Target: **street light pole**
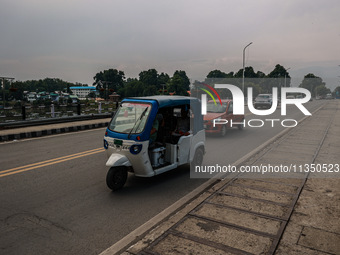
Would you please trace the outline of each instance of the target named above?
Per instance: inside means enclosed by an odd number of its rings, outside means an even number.
[[[252,44],[252,42],[249,43],[249,44],[244,47],[243,52],[243,74],[242,78],[243,76],[242,83],[242,89],[244,95],[244,87],[245,71],[245,52],[246,48]]]

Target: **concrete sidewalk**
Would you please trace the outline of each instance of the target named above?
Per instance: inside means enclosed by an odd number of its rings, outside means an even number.
[[[67,122],[63,123],[53,124],[34,126],[19,128],[0,130],[0,142],[8,141],[27,138],[38,137],[47,135],[78,131],[81,130],[85,130],[95,128],[106,127],[111,119],[112,118],[106,118],[104,119],[97,119],[82,121]]]
[[[238,167],[243,166],[260,166],[265,165],[295,167],[299,171],[292,171],[273,176],[260,174],[249,174],[229,175],[225,178],[220,180],[210,180],[191,194],[163,212],[102,253],[102,255],[119,254],[258,254],[340,254],[340,174],[338,170],[340,162],[340,100],[332,100],[314,114],[303,121],[296,127],[279,135],[265,146],[234,164]],[[305,169],[317,166],[312,164],[327,167],[327,173],[308,173]]]

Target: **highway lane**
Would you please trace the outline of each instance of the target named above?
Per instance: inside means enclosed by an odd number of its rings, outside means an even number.
[[[98,254],[109,246],[200,185],[206,179],[190,179],[188,168],[183,167],[171,172],[152,178],[145,179],[130,176],[126,185],[121,191],[113,193],[105,186],[105,178],[107,169],[105,165],[106,157],[101,151],[104,129],[94,130],[0,144],[1,166],[0,171],[6,170],[54,159],[50,164],[24,172],[0,177],[0,253],[7,254]],[[212,135],[207,138],[207,153],[205,159],[205,164],[216,163],[232,163],[281,131],[282,127],[277,126],[273,128],[267,126],[261,129],[251,128],[246,128],[242,131],[230,130],[225,138],[221,138]],[[317,109],[325,101],[314,101],[307,104],[310,111]],[[298,111],[293,108],[288,117],[299,119],[304,116]],[[58,158],[76,154],[80,156],[64,161]],[[82,152],[98,149],[95,153],[87,155]],[[275,112],[271,117],[280,118],[279,112]],[[258,118],[252,115],[246,118]]]
[[[107,169],[105,165],[106,157],[103,152],[90,155],[63,162],[0,178],[0,249],[7,254],[18,254],[29,253],[36,254],[47,253],[51,250],[58,254],[97,254],[121,238],[202,183],[205,180],[193,180],[188,183],[189,173],[185,167],[170,173],[150,179],[130,178],[123,192],[112,193],[106,186],[105,179]],[[1,144],[0,149],[1,155],[7,155],[1,159],[1,170],[11,169],[60,157],[102,147],[104,129],[88,132],[82,132],[66,135]]]
[[[204,163],[207,165],[217,165],[215,164],[226,165],[233,163],[243,155],[246,155],[245,151],[249,152],[256,148],[260,145],[286,128],[279,123],[284,119],[292,119],[299,120],[306,116],[296,107],[289,105],[287,108],[287,116],[281,116],[281,109],[279,106],[274,113],[268,116],[256,116],[247,112],[246,117],[247,127],[240,131],[235,128],[228,130],[226,137],[221,139],[219,136],[210,136],[207,145],[207,154]],[[306,104],[307,109],[312,113],[326,102],[315,100]],[[264,121],[264,125],[260,128],[248,126],[248,121],[254,119],[260,119]],[[275,121],[272,128],[272,123],[269,121],[265,121],[265,119],[279,119],[280,121]],[[249,124],[255,126],[261,124],[257,121],[254,121]],[[286,125],[292,125],[292,122],[287,122]]]

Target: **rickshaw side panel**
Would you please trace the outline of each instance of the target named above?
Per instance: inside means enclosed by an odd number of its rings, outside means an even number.
[[[183,136],[179,139],[178,144],[178,165],[180,165],[185,164],[189,162],[189,159],[192,141],[193,135],[189,135],[187,136]]]
[[[106,163],[106,166],[110,167],[123,166],[128,166],[126,167],[132,166],[131,163],[127,157],[123,155],[115,153],[114,153],[110,155],[109,158]]]
[[[123,140],[124,147],[114,147],[113,142],[114,138],[109,137],[105,137],[105,139],[109,145],[106,151],[108,158],[109,158],[106,164],[108,166],[133,166],[133,171],[136,176],[145,177],[150,177],[155,175],[155,174],[151,165],[148,153],[149,141],[139,142],[138,143],[134,141],[128,140]],[[134,145],[142,145],[142,149],[139,153],[135,155],[130,152],[130,147]],[[114,161],[115,158],[118,161]]]
[[[191,148],[190,153],[189,162],[192,162],[197,148],[202,147],[204,150],[205,153],[205,129],[198,131],[195,136],[193,136],[191,144]]]

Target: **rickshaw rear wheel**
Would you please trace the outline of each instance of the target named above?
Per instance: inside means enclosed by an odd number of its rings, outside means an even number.
[[[194,167],[199,166],[201,166],[203,161],[204,151],[202,147],[200,147],[196,149],[195,154],[193,159],[192,164]]]
[[[221,137],[222,137],[226,136],[227,132],[227,126],[226,125],[222,125],[220,133]]]
[[[244,126],[243,124],[239,124],[238,127],[239,130],[243,130]],[[241,122],[244,122],[244,120],[243,118]]]
[[[107,185],[110,189],[114,191],[122,188],[126,182],[128,175],[128,173],[126,167],[122,166],[117,166],[119,167],[111,167],[108,172],[106,177],[106,181]]]

